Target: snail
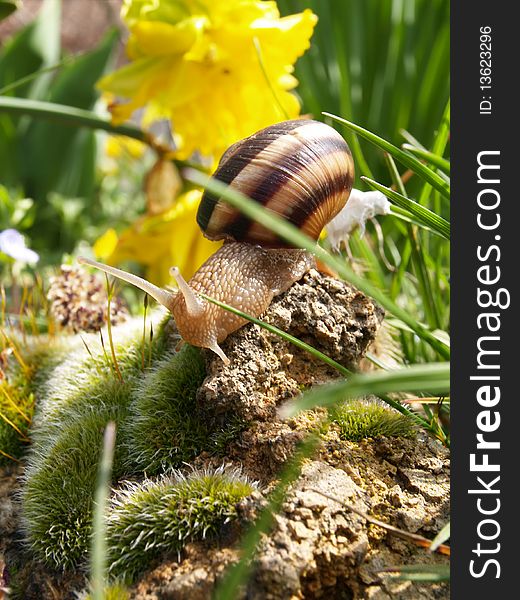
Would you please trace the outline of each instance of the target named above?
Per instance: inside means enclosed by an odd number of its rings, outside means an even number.
[[[78,262],[95,267],[136,286],[146,292],[172,313],[181,337],[191,345],[212,349],[226,364],[230,362],[218,344],[248,321],[199,297],[198,291],[256,317],[260,316],[268,307],[273,297],[285,291],[315,265],[314,257],[305,250],[293,248],[265,227],[250,220],[207,190],[202,197],[197,216],[197,221],[204,235],[211,240],[224,240],[224,244],[204,263],[187,283],[177,268],[173,266],[169,273],[177,280],[178,290],[164,290],[137,276],[82,257]],[[348,145],[337,131],[328,125],[313,120],[291,120],[272,125],[232,145],[224,154],[214,174],[215,178],[238,190],[295,225],[304,233],[317,241],[323,228],[346,204],[354,179],[354,165]]]

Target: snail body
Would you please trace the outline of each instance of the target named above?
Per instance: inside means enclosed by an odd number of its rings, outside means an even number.
[[[78,259],[82,263],[91,265],[141,288],[162,304],[172,313],[181,336],[188,343],[213,350],[225,363],[229,362],[219,345],[231,333],[246,323],[245,319],[201,298],[197,293],[202,293],[258,318],[268,307],[274,296],[285,291],[315,265],[314,259],[306,250],[291,248],[268,229],[250,220],[219,198],[205,191],[198,210],[197,221],[204,235],[212,240],[224,239],[225,243],[206,261],[187,283],[175,266],[170,272],[178,283],[179,291],[164,290],[132,274],[86,259]],[[268,127],[230,147],[222,157],[214,177],[245,194],[300,228],[304,233],[317,240],[323,228],[346,204],[354,179],[354,169],[351,153],[345,141],[333,128],[315,121],[298,120],[284,122]]]

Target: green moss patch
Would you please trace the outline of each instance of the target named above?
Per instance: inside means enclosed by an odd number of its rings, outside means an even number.
[[[127,470],[155,474],[176,467],[195,456],[207,445],[208,431],[196,409],[195,398],[196,392],[205,376],[204,363],[199,349],[185,344],[177,354],[168,353],[161,359],[138,385],[134,393],[134,399],[130,407],[130,417],[124,428],[124,442],[128,457]]]
[[[94,411],[80,421],[69,423],[50,449],[40,449],[33,459],[23,490],[23,515],[27,539],[38,556],[55,568],[66,570],[76,566],[82,561],[89,546],[92,527],[92,509],[104,429],[109,421],[121,422],[126,412],[125,407],[112,407],[102,411]],[[114,472],[121,472],[122,458],[120,448],[116,445]]]
[[[340,427],[340,435],[344,440],[357,441],[367,438],[376,438],[385,436],[392,437],[411,437],[415,435],[415,428],[411,419],[377,401],[354,400],[343,403],[334,409],[332,415],[333,421]]]
[[[24,521],[27,539],[39,557],[55,568],[66,569],[76,566],[84,560],[90,542],[93,494],[95,489],[104,429],[110,420],[116,423],[118,435],[113,473],[115,479],[123,475],[125,445],[120,442],[122,426],[128,415],[128,407],[138,380],[144,377],[142,366],[142,334],[136,328],[117,345],[117,359],[122,381],[111,366],[111,357],[106,355],[97,339],[91,335],[73,347],[63,360],[48,371],[48,378],[38,380],[36,390],[39,402],[32,433],[32,446],[29,454],[22,493]],[[150,350],[146,343],[145,354],[155,354],[154,347]],[[159,336],[155,346],[163,342]]]
[[[217,534],[225,523],[236,516],[236,503],[253,491],[254,486],[237,471],[220,468],[214,472],[192,473],[185,477],[178,473],[157,481],[148,480],[139,484],[129,484],[115,495],[108,517],[107,530],[109,566],[111,575],[131,580],[156,560],[165,555],[180,551],[187,542],[191,540]]]

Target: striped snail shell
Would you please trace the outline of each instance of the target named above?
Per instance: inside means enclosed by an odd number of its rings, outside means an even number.
[[[311,120],[291,120],[272,125],[231,146],[222,157],[214,177],[283,217],[313,239],[317,240],[324,226],[337,215],[346,203],[354,181],[354,166],[352,156],[347,143],[335,129],[323,123]],[[262,225],[253,222],[207,190],[202,197],[197,216],[197,221],[205,236],[211,240],[230,240],[260,245],[265,248],[287,246],[288,244]]]
[[[187,283],[177,268],[173,266],[170,272],[178,284],[178,291],[164,290],[134,275],[89,259],[79,258],[80,263],[87,264],[126,281],[145,291],[166,307],[173,315],[180,334],[187,343],[213,350],[227,364],[229,360],[219,344],[231,333],[245,324],[247,320],[204,299],[199,294],[204,294],[258,318],[269,306],[274,296],[285,291],[315,265],[314,256],[302,249],[292,248],[266,228],[250,220],[207,191],[203,196],[197,215],[197,221],[206,237],[213,240],[225,239],[225,243],[204,263]],[[283,217],[316,241],[323,228],[344,206],[349,196],[354,178],[353,160],[348,146],[339,133],[325,124],[309,120],[294,120],[280,123],[266,128],[230,147],[223,156],[214,177],[236,189]]]

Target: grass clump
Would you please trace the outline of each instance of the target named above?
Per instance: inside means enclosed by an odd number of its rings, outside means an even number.
[[[139,384],[134,393],[134,399],[130,407],[130,417],[124,429],[124,442],[128,455],[128,470],[133,471],[143,471],[149,474],[153,474],[179,466],[182,462],[190,459],[207,445],[208,435],[207,428],[196,411],[195,400],[196,392],[205,376],[205,367],[199,349],[185,344],[177,354],[168,353],[155,364],[153,368]]]
[[[27,386],[16,381],[12,383],[4,379],[0,384],[0,466],[17,459],[21,456],[29,440],[28,436],[34,408],[34,395],[28,391]]]
[[[104,600],[130,600],[130,593],[128,589],[123,585],[119,583],[115,583],[105,587],[103,590],[103,596]],[[89,593],[83,600],[95,600],[92,594]]]
[[[363,400],[352,400],[336,406],[332,412],[332,420],[339,426],[341,438],[351,441],[359,441],[366,438],[391,437],[413,437],[417,432],[411,419],[386,406],[382,402]]]
[[[118,491],[112,503],[107,522],[108,554],[111,575],[131,580],[144,570],[155,560],[167,554],[180,551],[188,541],[213,535],[217,535],[223,525],[236,516],[236,503],[252,492],[255,486],[240,474],[239,470],[226,470],[222,467],[212,472],[193,472],[186,476],[177,472],[158,481],[147,480],[139,484],[129,483],[125,488]]]

